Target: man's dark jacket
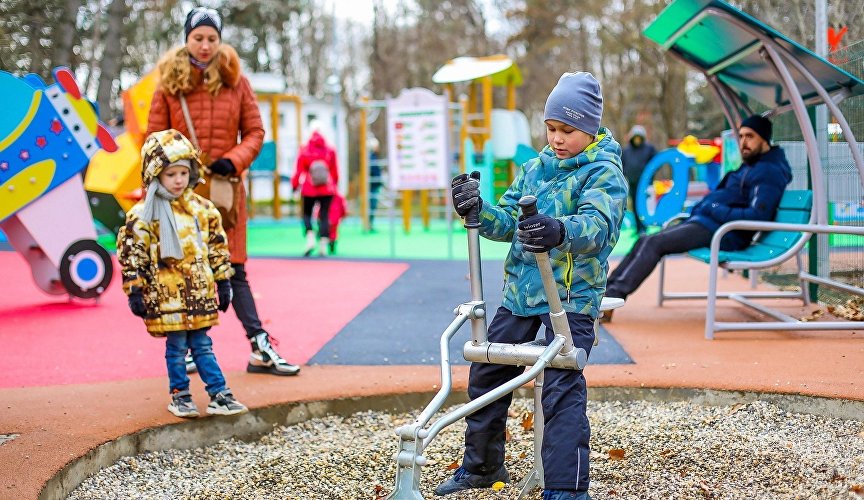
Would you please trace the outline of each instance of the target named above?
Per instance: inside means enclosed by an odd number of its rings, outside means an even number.
[[[740,168],[725,175],[715,190],[694,206],[688,222],[696,222],[714,233],[723,223],[737,220],[746,220],[769,221],[773,219],[784,191],[792,178],[791,169],[781,147],[772,147],[769,151],[748,163],[744,162]],[[725,235],[721,243],[721,250],[739,250],[748,247],[754,235],[754,231],[733,231]]]

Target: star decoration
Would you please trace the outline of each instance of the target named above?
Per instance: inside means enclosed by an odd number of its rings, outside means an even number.
[[[30,154],[28,150],[24,149],[22,149],[18,156],[22,161],[26,161],[30,158]]]
[[[44,149],[47,144],[47,139],[43,136],[38,136],[35,142],[37,146],[41,149]]]
[[[57,135],[58,135],[62,132],[63,128],[63,126],[59,119],[56,118],[52,120],[50,127],[50,131]]]

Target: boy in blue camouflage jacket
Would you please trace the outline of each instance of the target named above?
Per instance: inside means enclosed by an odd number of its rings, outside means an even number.
[[[589,72],[564,73],[546,101],[544,118],[549,143],[538,156],[522,165],[512,185],[495,206],[480,198],[478,181],[470,179],[452,186],[452,198],[457,213],[463,217],[474,207],[480,205],[480,234],[488,239],[513,243],[505,262],[504,301],[487,329],[489,342],[518,343],[534,341],[541,325],[546,325],[546,341],[553,339],[548,305],[534,253],[549,252],[561,302],[567,314],[574,345],[590,353],[594,337],[594,324],[605,288],[609,254],[617,241],[627,196],[627,185],[621,168],[620,147],[608,129],[600,127],[602,97],[599,84]],[[545,370],[542,404],[545,420],[542,455],[545,483],[543,500],[588,499],[590,426],[586,414],[587,390],[582,372],[549,368]],[[436,495],[490,486],[499,481],[509,482],[510,478],[504,464],[505,423],[512,396],[508,395],[467,417],[464,458],[461,467],[435,490]],[[524,372],[524,367],[477,363],[471,363],[468,393],[473,400]],[[538,214],[519,221],[518,199],[527,194],[536,196]]]

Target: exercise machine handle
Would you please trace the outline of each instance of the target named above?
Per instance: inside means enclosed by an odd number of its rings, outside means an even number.
[[[560,354],[569,354],[574,347],[567,317],[558,294],[557,284],[554,277],[548,252],[534,253],[542,280],[544,289],[550,309],[550,320],[552,324],[554,334],[564,336],[565,342]],[[537,214],[537,198],[532,195],[525,195],[517,202],[522,212],[520,220]]]

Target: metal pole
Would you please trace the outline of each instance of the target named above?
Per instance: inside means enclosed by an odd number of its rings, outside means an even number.
[[[468,233],[468,249],[470,286],[472,302],[484,303],[482,283],[482,269],[480,255],[479,228],[479,215],[481,207],[477,206],[471,212],[466,215],[464,225]],[[487,342],[487,329],[485,311],[476,319],[472,319],[472,343],[476,346]],[[469,181],[469,174],[461,174],[454,179],[454,184]],[[470,174],[470,179],[479,182],[480,172],[475,171]]]
[[[815,52],[822,57],[827,57],[827,8],[825,0],[815,0]],[[817,105],[815,110],[816,132],[821,162],[823,166],[828,165],[828,136],[827,132],[828,112],[826,104]],[[817,247],[817,262],[816,269],[819,276],[828,277],[830,273],[830,258],[829,235],[819,233],[816,237]],[[819,220],[820,225],[826,222]],[[826,198],[826,211],[828,206]]]

